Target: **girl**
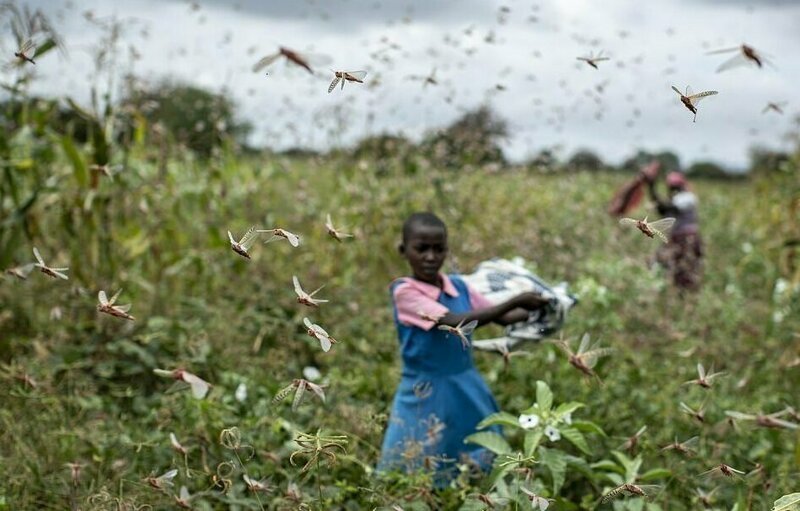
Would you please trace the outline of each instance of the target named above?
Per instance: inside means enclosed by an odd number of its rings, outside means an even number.
[[[492,322],[506,325],[526,320],[529,312],[544,306],[548,300],[534,293],[523,293],[499,305],[493,305],[484,297],[470,288],[456,275],[444,275],[439,272],[448,253],[446,225],[432,213],[415,213],[404,222],[399,252],[408,260],[412,276],[395,280],[391,286],[395,323],[397,327],[403,364],[402,378],[395,396],[388,427],[384,438],[379,470],[400,469],[409,472],[423,467],[436,469],[436,485],[442,486],[455,476],[455,462],[474,462],[482,469],[489,469],[491,462],[488,451],[463,442],[466,437],[476,431],[476,426],[482,419],[498,410],[495,400],[474,366],[471,346],[464,346],[459,336],[436,327],[455,326],[476,320],[479,326]]]

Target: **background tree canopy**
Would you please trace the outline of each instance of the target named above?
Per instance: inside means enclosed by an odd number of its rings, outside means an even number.
[[[131,91],[123,101],[123,109],[128,108],[141,113],[151,126],[160,126],[173,136],[176,142],[185,146],[201,156],[208,156],[227,140],[245,145],[247,137],[253,128],[249,123],[237,120],[233,101],[224,93],[214,93],[194,86],[169,82],[164,82],[152,88]]]

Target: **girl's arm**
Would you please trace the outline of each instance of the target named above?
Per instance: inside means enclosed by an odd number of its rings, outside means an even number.
[[[455,326],[462,322],[467,323],[477,319],[479,326],[492,322],[504,325],[516,323],[527,319],[529,311],[537,310],[547,304],[548,300],[537,293],[524,292],[502,303],[489,307],[464,313],[456,313],[448,312],[438,320],[437,324]]]

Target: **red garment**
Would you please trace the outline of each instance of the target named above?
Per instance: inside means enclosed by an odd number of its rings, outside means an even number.
[[[639,175],[635,178],[621,187],[616,193],[614,198],[608,208],[608,212],[613,216],[621,216],[634,209],[639,205],[644,195],[644,188],[645,182],[654,180],[658,175],[660,168],[660,163],[657,161],[653,161],[642,169]]]

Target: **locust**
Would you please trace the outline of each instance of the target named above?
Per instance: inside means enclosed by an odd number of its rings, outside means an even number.
[[[328,352],[333,344],[339,342],[331,336],[320,326],[311,322],[308,318],[303,318],[303,322],[307,329],[308,335],[316,339],[320,342],[321,347],[324,352]]]
[[[467,349],[470,345],[470,337],[469,337],[478,325],[478,321],[474,320],[465,324],[463,319],[457,326],[441,325],[438,326],[439,329],[459,337],[461,341],[463,349]]]
[[[661,489],[661,486],[655,485],[638,485],[631,483],[625,483],[611,490],[601,498],[601,502],[607,502],[619,496],[629,496],[650,497]]]
[[[661,448],[661,452],[662,451],[674,450],[679,453],[686,456],[691,456],[696,453],[693,448],[699,441],[699,437],[695,436],[681,442],[680,442],[675,438],[674,442],[665,446]]]
[[[623,218],[619,220],[620,225],[627,226],[634,226],[647,236],[650,238],[658,237],[662,241],[667,244],[668,238],[665,233],[671,228],[675,221],[675,218],[668,217],[656,221],[648,222],[647,216],[643,220],[641,220],[630,218]]]
[[[249,250],[250,248],[257,238],[259,231],[256,231],[255,226],[251,226],[245,233],[239,241],[235,240],[231,232],[227,231],[228,236],[232,250],[246,259],[252,259]]]
[[[191,388],[192,394],[196,399],[203,399],[207,394],[211,386],[211,384],[191,373],[182,369],[169,370],[155,369],[152,371],[159,376],[168,377],[189,384]]]
[[[700,362],[697,365],[698,378],[693,380],[688,381],[683,383],[684,385],[689,384],[695,384],[703,388],[708,389],[712,387],[714,379],[724,374],[724,372],[713,372],[713,365],[711,370],[712,372],[707,374],[704,367]]]
[[[600,348],[595,345],[590,350],[590,335],[586,332],[582,338],[577,353],[573,352],[568,342],[561,340],[553,342],[567,355],[570,364],[587,376],[598,378],[593,369],[600,357],[613,353],[613,348]]]
[[[330,214],[327,214],[325,226],[329,235],[334,239],[340,242],[345,238],[355,237],[353,234],[347,234],[340,231],[334,227]]]
[[[606,61],[610,60],[609,57],[604,57],[602,51],[596,55],[592,52],[587,56],[577,57],[576,59],[584,62],[595,69],[600,69],[597,65],[598,62]]]
[[[674,85],[672,88],[680,96],[680,100],[684,106],[694,114],[693,122],[696,122],[697,110],[696,106],[698,102],[706,97],[718,94],[718,91],[712,91],[714,90],[700,92],[695,94],[689,86],[687,86],[685,94],[680,92]]]
[[[310,307],[318,307],[322,303],[327,303],[329,300],[317,299],[313,296],[322,289],[324,285],[309,293],[303,290],[297,277],[293,276],[292,278],[293,282],[294,290],[297,296],[297,302]]]
[[[285,239],[289,242],[291,246],[297,248],[300,244],[300,237],[295,234],[281,228],[275,228],[273,229],[258,230],[255,232],[262,233],[268,233],[272,235],[271,237],[267,239],[264,243],[269,243],[281,239]]]
[[[53,278],[59,278],[64,280],[68,280],[68,276],[63,273],[70,269],[67,267],[60,268],[50,267],[46,265],[37,248],[33,246],[33,251],[34,255],[37,261],[34,266],[39,268],[41,272]]]
[[[132,321],[136,319],[131,315],[127,312],[131,309],[131,304],[121,305],[114,305],[122,290],[120,288],[109,300],[104,290],[99,291],[98,296],[99,302],[97,306],[98,311],[112,316]]]
[[[283,400],[293,391],[295,391],[295,395],[292,404],[292,410],[296,411],[302,402],[306,389],[310,389],[324,404],[326,399],[323,386],[317,385],[305,379],[294,379],[292,383],[280,390],[274,397],[272,401],[273,404],[277,404]]]
[[[334,78],[328,89],[328,93],[331,93],[339,82],[341,81],[341,89],[343,89],[346,82],[364,83],[364,79],[367,73],[366,71],[332,71],[334,74]]]

